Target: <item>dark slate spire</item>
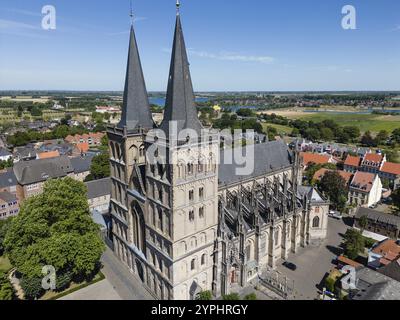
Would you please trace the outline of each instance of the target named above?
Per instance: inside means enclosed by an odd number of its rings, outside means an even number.
[[[122,112],[121,120],[118,126],[119,128],[127,127],[127,129],[147,128],[148,129],[153,128],[153,122],[149,104],[147,92],[145,83],[134,31],[132,23],[130,34],[130,40],[126,76]]]
[[[189,64],[186,49],[180,18],[179,10],[177,12],[176,23],[169,76],[165,109],[164,118],[160,127],[168,136],[169,130],[169,125],[170,121],[177,121],[178,131],[189,128],[195,130],[199,133],[202,128],[202,126],[198,118],[189,66]],[[179,5],[176,7],[179,9]]]

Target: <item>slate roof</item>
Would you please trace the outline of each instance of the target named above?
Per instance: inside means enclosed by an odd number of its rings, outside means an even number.
[[[59,178],[64,177],[68,174],[73,172],[73,168],[70,159],[66,156],[62,156],[57,158],[43,159],[27,161],[21,161],[15,164],[13,169],[18,182],[22,185],[26,185],[45,181],[50,178]]]
[[[0,192],[0,200],[2,200],[7,203],[9,203],[17,201],[17,199],[16,195],[10,193],[6,191],[4,192]]]
[[[356,280],[358,292],[353,298],[353,300],[400,300],[400,282],[397,281],[371,269],[365,267],[358,270],[356,274],[357,280]]]
[[[163,130],[168,138],[169,132],[169,127],[170,121],[177,121],[178,133],[183,130],[189,128],[194,130],[199,133],[201,132],[202,126],[199,120],[195,103],[195,99],[186,49],[180,17],[179,13],[176,19],[176,23],[170,68],[169,75],[164,118],[159,129]]]
[[[250,145],[244,148],[247,161],[253,161],[254,165],[254,169],[251,174],[245,175],[238,175],[236,169],[245,167],[245,165],[241,166],[232,161],[232,158],[224,162],[224,154],[225,150],[221,150],[220,154],[219,175],[219,185],[230,184],[251,178],[261,176],[277,170],[286,168],[291,166],[292,160],[291,152],[287,146],[283,141],[273,141],[265,143]],[[250,153],[254,147],[254,158]],[[234,164],[224,163],[229,161]]]
[[[378,223],[383,223],[397,226],[398,229],[400,229],[400,217],[371,209],[362,207],[358,207],[356,214],[356,219],[359,219],[363,216],[367,216],[368,219]]]
[[[111,194],[111,179],[109,178],[103,178],[105,179],[91,181],[85,183],[88,189],[87,195],[88,199],[93,199]]]
[[[0,157],[12,156],[12,155],[9,151],[4,148],[0,147]]]
[[[307,198],[313,203],[325,203],[328,201],[327,200],[323,198],[321,194],[314,188],[309,186],[298,186],[297,192],[300,197],[303,198],[307,195]]]
[[[15,175],[13,171],[13,169],[6,169],[8,170],[4,172],[0,172],[0,188],[7,188],[18,185],[17,184],[17,180]]]
[[[130,38],[128,58],[122,110],[121,120],[117,126],[121,128],[126,127],[131,130],[138,127],[149,128],[153,128],[153,122],[145,83],[138,49],[134,30],[132,25],[130,33]]]
[[[90,171],[90,167],[93,159],[95,155],[94,153],[88,153],[87,155],[75,157],[70,159],[72,167],[75,173],[81,173],[85,172]]]

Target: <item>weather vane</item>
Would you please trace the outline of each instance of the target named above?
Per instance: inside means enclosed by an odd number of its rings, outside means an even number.
[[[176,0],[176,3],[177,15],[179,15],[180,5],[180,0]]]

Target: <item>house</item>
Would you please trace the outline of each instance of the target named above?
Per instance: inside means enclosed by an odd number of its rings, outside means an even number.
[[[70,158],[70,159],[74,174],[74,179],[83,182],[88,175],[90,174],[90,170],[91,164],[93,159],[96,154],[94,153],[86,153],[88,154],[81,155],[77,157]]]
[[[65,138],[65,141],[72,144],[87,143],[91,146],[97,146],[101,145],[101,140],[104,136],[106,134],[102,133],[88,133],[90,134],[76,135],[72,136],[70,135]]]
[[[88,189],[87,196],[90,209],[100,212],[108,212],[110,203],[111,187],[111,178],[105,178],[103,179],[87,182],[85,183]]]
[[[7,168],[9,169],[0,170],[0,192],[4,192],[6,191],[13,194],[16,194],[17,182],[17,180],[14,173],[12,168]]]
[[[362,160],[361,165],[360,165],[362,169],[361,170],[365,172],[368,172],[376,174],[379,173],[380,169],[382,166],[386,161],[386,156],[381,154],[375,153],[367,153]]]
[[[117,106],[96,106],[96,112],[99,113],[103,113],[101,114],[108,113],[112,114],[117,113],[121,113],[121,108]]]
[[[19,204],[16,195],[8,192],[9,191],[2,191],[4,192],[0,192],[0,220],[3,220],[16,215],[19,213]]]
[[[57,151],[60,155],[67,155],[71,157],[74,146],[70,144],[66,143],[61,139],[56,139],[54,140],[48,140],[39,145],[38,149],[39,151],[37,152],[53,152]]]
[[[380,300],[400,300],[400,283],[392,278],[366,267],[357,270],[355,274],[355,289],[349,293],[349,299],[354,300],[367,300],[371,301]],[[343,287],[346,281],[346,277],[341,279],[342,287]]]
[[[42,193],[44,184],[48,179],[61,178],[68,176],[74,178],[74,171],[70,159],[66,156],[61,156],[56,158],[42,159],[26,161],[21,161],[15,164],[13,169],[18,182],[17,189],[17,196],[20,202],[21,201],[32,196],[37,195]]]
[[[304,169],[306,169],[309,165],[313,163],[316,164],[326,164],[331,163],[336,164],[336,162],[332,156],[331,155],[314,153],[301,152],[300,155],[302,159]]]
[[[385,162],[380,170],[379,175],[382,180],[383,180],[387,179],[392,185],[394,190],[400,188],[400,164],[388,162]]]
[[[334,172],[335,170],[325,169],[326,168],[322,168],[316,172],[313,177],[313,180],[316,181],[320,181],[327,172]],[[348,186],[353,176],[353,174],[352,173],[340,170],[337,170],[336,171],[345,181],[346,186]]]
[[[368,259],[368,266],[374,269],[378,269],[387,265],[394,261],[397,261],[400,257],[400,242],[392,239],[388,239],[376,244],[369,250]]]
[[[6,149],[2,147],[0,147],[0,161],[9,161],[7,160],[12,159],[12,154]]]
[[[361,158],[357,156],[354,156],[348,155],[344,163],[344,171],[354,173],[358,170],[361,162]]]
[[[382,183],[378,175],[371,173],[357,171],[354,175],[351,181],[349,188],[349,203],[358,206],[363,206],[370,207],[374,205],[380,201],[382,196]]]
[[[383,267],[378,270],[377,271],[382,274],[393,279],[397,281],[400,281],[400,258],[398,259],[393,261],[387,265]]]
[[[90,147],[88,143],[86,142],[82,142],[84,143],[79,143],[75,145],[75,147],[74,152],[80,154],[84,154],[88,152]]]
[[[33,144],[29,144],[28,145],[21,147],[16,147],[14,150],[14,162],[25,161],[33,160],[37,158],[37,154]]]
[[[361,217],[366,216],[367,218],[367,225],[365,230],[380,235],[396,240],[400,237],[400,217],[394,215],[388,214],[367,208],[359,207],[357,210],[355,217],[355,222],[354,226],[361,229],[360,222]]]

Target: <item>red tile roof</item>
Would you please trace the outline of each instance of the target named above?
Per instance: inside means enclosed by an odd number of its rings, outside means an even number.
[[[373,183],[375,179],[375,175],[371,173],[357,171],[354,176],[351,182],[351,187],[354,188],[367,192],[369,192],[372,188]]]
[[[391,262],[398,259],[400,256],[400,245],[397,244],[395,240],[389,239],[387,239],[374,248],[371,252],[382,255],[381,263],[385,265],[386,265]]]
[[[381,169],[382,172],[388,173],[396,175],[400,175],[400,164],[388,162],[385,162]]]
[[[353,166],[358,167],[360,165],[361,159],[360,157],[359,157],[348,155],[344,163],[344,165]]]
[[[88,151],[89,149],[89,144],[86,142],[82,143],[80,143],[76,144],[76,146],[81,153],[84,153]]]
[[[355,268],[361,267],[363,265],[346,257],[342,255],[337,258],[339,264],[345,265],[349,265]]]
[[[383,159],[383,155],[380,154],[368,153],[364,156],[363,162],[369,162],[377,164],[379,164],[381,163]]]
[[[307,153],[303,152],[302,151],[301,156],[303,159],[303,165],[307,166],[308,165],[312,163],[319,164],[326,164],[330,162],[331,157],[327,155],[323,155],[314,153]]]
[[[317,181],[321,180],[324,175],[328,172],[332,172],[335,170],[331,170],[323,168],[319,170],[314,174],[313,180],[317,180]],[[342,178],[346,181],[346,185],[348,185],[351,180],[353,173],[347,172],[341,170],[337,170],[337,171]]]
[[[40,159],[46,159],[59,157],[60,155],[59,151],[55,150],[57,151],[53,151],[38,153],[37,155],[39,160]]]

